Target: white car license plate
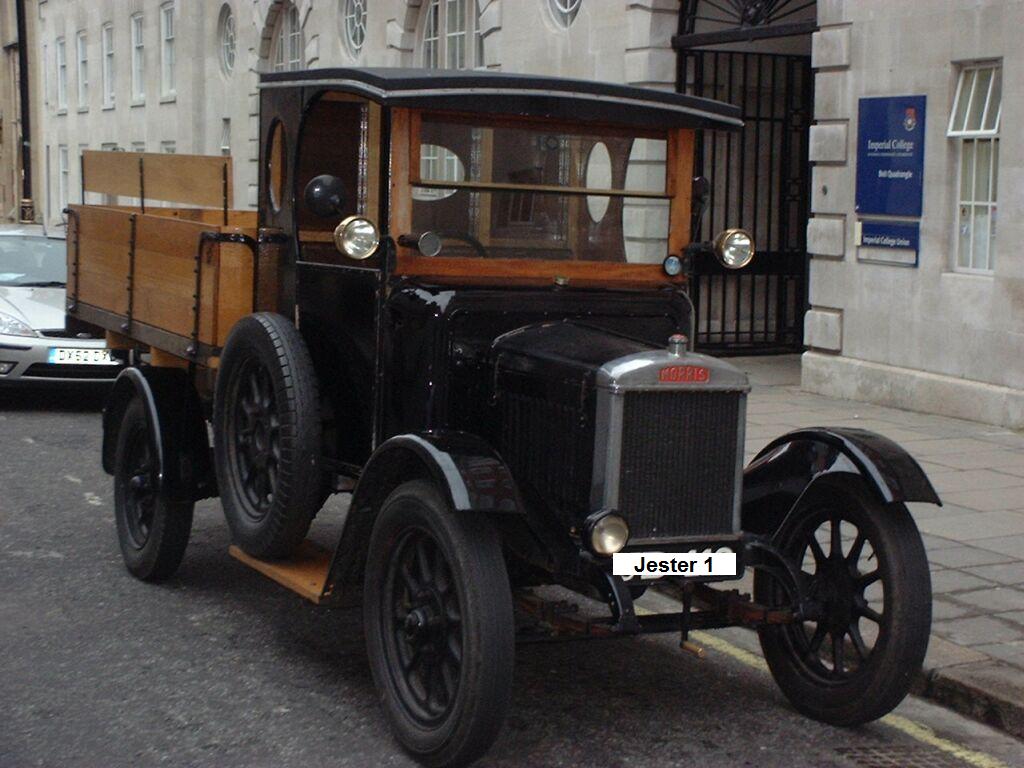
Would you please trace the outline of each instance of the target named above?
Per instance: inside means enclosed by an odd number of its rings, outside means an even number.
[[[111,356],[110,350],[106,349],[72,348],[50,348],[48,362],[52,364],[87,365],[113,365],[118,363]]]
[[[643,552],[617,553],[613,555],[613,574],[620,576],[627,581],[633,578],[639,578],[644,580],[671,577],[694,578],[735,577],[737,573],[737,557],[735,552],[718,551],[718,552],[693,552],[685,553]]]

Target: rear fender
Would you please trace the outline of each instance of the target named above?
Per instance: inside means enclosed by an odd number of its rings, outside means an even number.
[[[157,461],[157,487],[176,500],[192,501],[217,495],[205,420],[200,400],[187,372],[182,369],[145,366],[125,368],[117,378],[105,404],[103,416],[102,467],[109,474],[113,474],[119,433],[125,411],[135,397],[142,401],[148,422],[153,454]]]
[[[838,474],[859,476],[869,489],[882,503],[923,502],[941,505],[941,501],[922,468],[905,449],[882,435],[856,428],[810,428],[787,433],[763,448],[744,471],[741,528],[746,532],[771,535],[778,529],[789,512],[810,487],[825,477]]]
[[[354,490],[348,514],[334,558],[328,583],[340,590],[361,589],[369,539],[376,516],[386,498],[399,484],[420,478],[432,482],[444,496],[454,511],[518,517],[525,515],[525,508],[510,471],[498,454],[481,438],[461,431],[397,435],[382,443],[369,459]]]

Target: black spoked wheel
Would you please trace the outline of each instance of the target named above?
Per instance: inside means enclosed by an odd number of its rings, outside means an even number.
[[[924,658],[930,627],[931,592],[928,565],[920,536],[906,508],[900,504],[885,505],[870,496],[858,480],[823,483],[806,498],[777,537],[784,555],[800,568],[809,604],[803,622],[761,629],[761,645],[775,679],[797,709],[814,718],[838,725],[853,725],[879,718],[901,702]],[[760,571],[754,580],[758,600],[777,605],[786,601],[780,585]]]
[[[278,468],[281,460],[280,423],[272,381],[266,368],[259,360],[249,359],[239,374],[238,389],[236,393],[234,418],[230,423],[232,433],[229,437],[236,466],[235,470],[241,481],[241,488],[248,502],[244,510],[255,522],[264,519],[272,505],[277,483]]]
[[[135,398],[125,411],[118,435],[114,477],[115,515],[119,541],[124,561],[129,571],[138,578],[149,581],[159,581],[172,575],[180,564],[189,539],[193,512],[193,503],[173,500],[158,488],[158,467],[152,438],[142,402]]]
[[[304,538],[312,520],[323,502],[324,477],[319,466],[322,430],[316,374],[307,347],[295,326],[280,314],[260,313],[242,318],[231,331],[221,358],[214,408],[214,442],[217,476],[222,504],[234,541],[254,557],[287,557]]]
[[[402,536],[389,563],[384,595],[384,616],[391,618],[390,631],[385,639],[386,652],[394,669],[401,670],[395,682],[404,707],[419,722],[428,726],[442,721],[450,713],[459,683],[464,642],[461,610],[450,567],[442,549],[429,531],[422,529],[411,529]]]
[[[430,766],[466,765],[484,753],[498,734],[510,701],[514,654],[514,630],[511,595],[499,537],[488,519],[451,511],[431,484],[417,481],[401,485],[384,503],[375,522],[368,553],[364,598],[367,643],[374,679],[389,723],[402,746],[421,762]]]

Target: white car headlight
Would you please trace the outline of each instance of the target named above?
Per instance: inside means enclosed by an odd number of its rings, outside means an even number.
[[[731,269],[739,269],[748,265],[755,256],[755,246],[752,236],[743,229],[732,229],[721,232],[714,242],[715,255],[724,267]]]
[[[334,237],[335,244],[338,250],[350,258],[360,260],[369,258],[376,252],[380,241],[380,234],[375,224],[367,218],[356,216],[350,216],[341,222],[335,230]]]
[[[25,323],[6,313],[0,312],[0,335],[6,335],[36,337],[40,335],[35,330]]]

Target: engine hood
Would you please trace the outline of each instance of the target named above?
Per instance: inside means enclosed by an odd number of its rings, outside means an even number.
[[[38,330],[61,329],[65,327],[65,300],[66,292],[64,288],[0,286],[0,311],[12,316]]]
[[[526,326],[497,337],[492,347],[492,360],[500,369],[525,375],[552,377],[567,383],[577,380],[613,391],[624,389],[703,389],[749,391],[749,382],[745,373],[722,360],[685,350],[675,351],[667,338],[663,348],[575,321],[564,321]]]

